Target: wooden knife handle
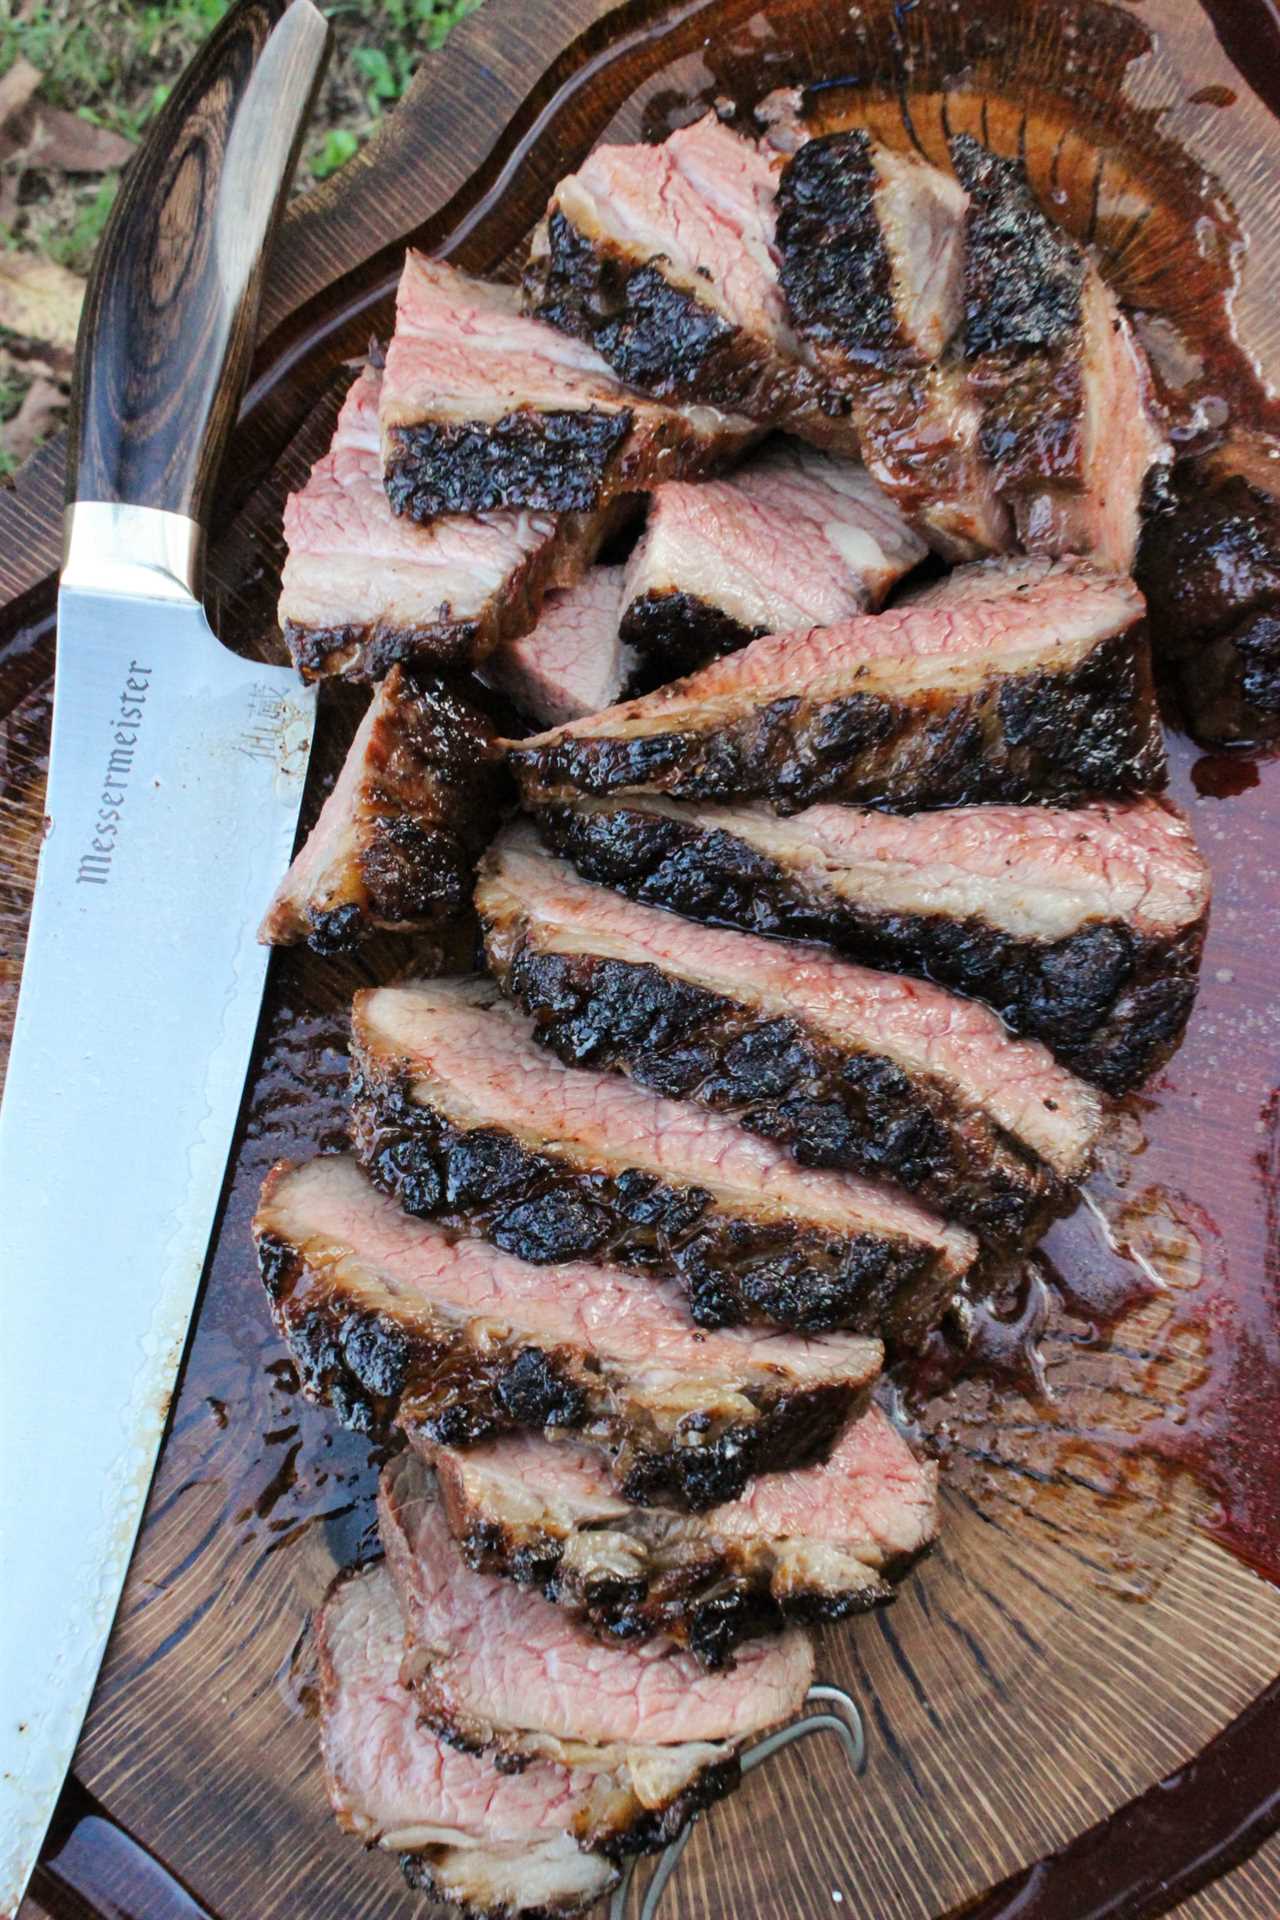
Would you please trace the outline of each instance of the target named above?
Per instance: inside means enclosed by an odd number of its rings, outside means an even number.
[[[264,263],[329,47],[329,28],[311,0],[238,0],[181,78],[130,165],[94,262],[79,330],[71,415],[68,502],[95,501],[161,509],[203,522],[224,445],[237,411],[251,358]]]

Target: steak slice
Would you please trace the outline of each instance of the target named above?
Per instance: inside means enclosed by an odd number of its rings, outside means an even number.
[[[653,493],[644,535],[631,556],[623,588],[622,634],[666,679],[690,671],[762,634],[836,623],[881,604],[899,578],[921,562],[928,550],[866,470],[857,463],[780,439],[731,477],[695,485],[673,481]]]
[[[850,402],[866,467],[943,556],[954,561],[1003,550],[1012,542],[1012,527],[980,439],[981,413],[956,347],[964,316],[964,243],[968,196],[954,178],[911,154],[894,152],[861,128],[803,140],[781,177],[777,231],[781,282],[791,319],[826,378]]]
[[[860,1409],[881,1362],[879,1343],[845,1335],[811,1340],[770,1332],[698,1332],[674,1288],[624,1272],[574,1263],[537,1267],[410,1217],[371,1187],[349,1157],[326,1156],[299,1167],[281,1163],[266,1181],[254,1225],[260,1265],[278,1327],[291,1346],[305,1389],[357,1429],[385,1432],[394,1422],[444,1444],[465,1444],[521,1427],[571,1426],[608,1455],[612,1481],[628,1500],[699,1508],[737,1497],[753,1473],[803,1464],[826,1447],[843,1420]]]
[[[497,745],[485,714],[446,682],[419,669],[397,665],[374,695],[314,828],[275,893],[258,937],[271,945],[305,941],[323,955],[346,949],[375,929],[405,930],[448,923],[468,910],[476,859],[497,827],[505,784]]]
[[[488,662],[488,676],[526,714],[543,727],[559,725],[614,704],[630,681],[636,665],[635,651],[619,637],[623,567],[592,567],[575,586],[548,594],[537,623],[529,634],[502,647]]]
[[[694,1319],[705,1328],[759,1321],[816,1332],[839,1326],[911,1340],[933,1325],[976,1255],[975,1241],[893,1191],[853,1176],[797,1167],[783,1148],[743,1132],[727,1119],[605,1073],[565,1067],[533,1042],[531,1023],[504,1002],[491,982],[463,980],[366,991],[356,996],[353,1017],[353,1137],[358,1158],[373,1180],[413,1214],[440,1219],[452,1230],[481,1234],[515,1257],[538,1264],[590,1257],[683,1283]]]
[[[1132,582],[1075,561],[990,562],[953,576],[933,604],[908,605],[827,628],[766,637],[657,692],[511,745],[511,761],[529,803],[637,790],[724,801],[766,797],[780,813],[826,798],[911,809],[986,800],[1066,800],[1090,793],[1140,790],[1163,784],[1166,764],[1142,620],[1143,602]]]
[[[1235,432],[1210,453],[1178,463],[1164,485],[1149,489],[1150,511],[1143,528],[1137,573],[1150,602],[1153,648],[1176,682],[1188,724],[1197,738],[1211,745],[1261,744],[1280,738],[1280,442],[1266,434]]]
[[[1125,317],[1085,251],[1046,215],[1032,190],[1022,162],[994,155],[966,133],[950,141],[953,164],[970,198],[966,217],[963,352],[970,382],[983,407],[981,441],[999,492],[1012,509],[1021,543],[1032,550],[1096,555],[1100,564],[1126,572],[1134,565],[1144,481],[1151,466],[1169,460],[1169,447],[1158,419],[1150,369]]]
[[[902,817],[826,804],[781,821],[763,807],[692,807],[648,797],[547,809],[536,823],[547,845],[571,859],[583,874],[638,899],[716,925],[827,943],[868,964],[927,977],[987,1000],[1014,1031],[1040,1039],[1073,1071],[1117,1094],[1138,1084],[1167,1059],[1181,1038],[1193,1002],[1209,907],[1209,872],[1183,817],[1162,801],[1097,802],[1076,808],[980,807]]]
[[[376,681],[398,660],[419,659],[438,666],[468,665],[482,658],[499,640],[522,632],[532,623],[547,583],[573,579],[590,560],[606,530],[605,517],[509,511],[443,517],[425,528],[393,515],[383,486],[378,418],[381,371],[366,366],[348,391],[329,452],[315,465],[305,486],[285,502],[284,525],[287,553],[282,575],[279,618],[291,655],[305,680],[336,676]]]
[[[656,145],[599,145],[556,189],[533,244],[524,283],[530,310],[572,336],[589,341],[622,379],[665,399],[707,403],[857,450],[845,409],[806,363],[789,322],[778,281],[774,247],[775,199],[779,162],[709,113]]]
[[[1097,1094],[1059,1066],[1040,1044],[1014,1039],[990,1010],[925,982],[854,966],[825,951],[707,927],[632,901],[578,878],[571,867],[542,855],[529,825],[510,830],[483,862],[476,897],[491,972],[533,1020],[537,1037],[569,1065],[618,1067],[662,1095],[699,1102],[786,1146],[802,1165],[841,1168],[891,1179],[995,1243],[1028,1244],[1067,1203],[1087,1171],[1103,1114]]]
[[[460,1751],[421,1724],[417,1701],[399,1680],[404,1654],[404,1622],[390,1575],[382,1564],[339,1578],[316,1619],[314,1631],[319,1662],[321,1733],[327,1791],[340,1827],[367,1843],[400,1853],[409,1884],[484,1920],[510,1915],[557,1917],[582,1912],[608,1892],[618,1876],[608,1861],[577,1846],[570,1833],[584,1825],[587,1795],[567,1769],[536,1761],[519,1774],[500,1773],[490,1760]]]
[[[530,1434],[469,1448],[430,1450],[451,1532],[469,1566],[532,1586],[612,1640],[633,1643],[661,1633],[685,1644],[705,1668],[720,1669],[743,1640],[791,1620],[845,1619],[892,1596],[890,1581],[927,1547],[936,1533],[936,1466],[917,1459],[883,1415],[874,1408],[848,1426],[825,1464],[754,1480],[740,1499],[699,1516],[630,1507],[615,1492],[599,1457],[574,1442]]]
[[[591,512],[615,496],[686,474],[700,474],[743,446],[753,433],[751,423],[704,406],[669,407],[623,388],[605,361],[590,347],[520,313],[518,290],[481,282],[411,250],[400,282],[395,333],[388,349],[379,405],[385,488],[394,513],[422,522],[442,514],[470,514],[511,507]]]
[[[378,1493],[379,1531],[406,1622],[408,1650],[402,1674],[415,1688],[426,1723],[464,1748],[571,1766],[608,1810],[600,1822],[606,1833],[626,1827],[647,1845],[667,1843],[694,1812],[738,1785],[740,1744],[796,1714],[814,1677],[813,1648],[800,1630],[746,1645],[731,1672],[707,1673],[687,1651],[666,1640],[631,1648],[603,1645],[586,1627],[536,1593],[467,1567],[451,1538],[432,1472],[412,1453],[401,1453],[383,1470]]]

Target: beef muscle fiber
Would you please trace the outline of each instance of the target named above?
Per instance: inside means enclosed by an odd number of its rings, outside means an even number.
[[[627,900],[541,854],[531,827],[511,829],[484,861],[476,895],[491,972],[534,1020],[537,1036],[569,1064],[613,1066],[661,1094],[698,1101],[787,1146],[801,1164],[847,1168],[892,1179],[992,1240],[1017,1244],[1036,1237],[1087,1171],[1102,1112],[1097,1094],[1057,1065],[1042,1046],[1013,1038],[990,1010],[925,982],[854,966],[825,951],[709,928]]]
[[[534,1266],[411,1217],[369,1185],[350,1158],[328,1155],[302,1166],[279,1165],[267,1179],[254,1224],[260,1264],[277,1324],[288,1341],[309,1395],[327,1401],[349,1426],[385,1433],[394,1422],[444,1444],[465,1444],[516,1428],[571,1427],[607,1455],[611,1479],[628,1500],[698,1508],[737,1497],[753,1473],[805,1464],[864,1402],[881,1361],[880,1343],[844,1334],[809,1341],[781,1333],[696,1330],[676,1290],[644,1277],[578,1263]]]
[[[881,604],[898,579],[922,561],[927,549],[861,464],[780,438],[729,478],[695,484],[672,482],[657,489],[651,498],[645,532],[628,562],[623,589],[622,635],[645,655],[656,678],[670,679],[762,634],[838,622]]]
[[[505,786],[497,745],[484,713],[448,683],[417,669],[396,666],[375,694],[315,826],[284,877],[267,911],[260,937],[272,945],[307,941],[322,954],[350,947],[375,928],[398,930],[437,926],[459,918],[469,907],[475,859],[495,829]]]
[[[403,1453],[384,1468],[378,1496],[379,1532],[405,1616],[408,1649],[403,1674],[414,1686],[427,1723],[465,1747],[567,1764],[591,1781],[598,1800],[632,1802],[623,1821],[611,1806],[602,1827],[626,1826],[631,1842],[666,1842],[693,1811],[738,1784],[738,1747],[800,1710],[813,1676],[813,1653],[804,1634],[795,1630],[746,1645],[731,1672],[709,1673],[685,1650],[668,1641],[651,1641],[634,1648],[604,1645],[580,1623],[536,1593],[466,1566],[451,1538],[433,1474],[413,1453]]]
[[[457,1750],[421,1724],[418,1704],[399,1679],[404,1653],[404,1622],[390,1577],[383,1564],[340,1577],[316,1619],[314,1633],[320,1669],[320,1719],[327,1790],[340,1827],[366,1842],[400,1853],[409,1884],[482,1920],[554,1920],[592,1908],[618,1877],[607,1859],[580,1849],[571,1834],[589,1822],[589,1797],[567,1769],[537,1761],[517,1775],[500,1773],[490,1760]]]
[[[357,995],[353,1017],[353,1140],[365,1171],[409,1211],[488,1238],[509,1253],[540,1264],[588,1256],[683,1282],[695,1320],[708,1328],[752,1320],[816,1331],[837,1326],[909,1339],[934,1323],[976,1254],[976,1242],[896,1192],[854,1176],[797,1167],[783,1148],[739,1130],[729,1119],[682,1101],[671,1100],[608,1073],[566,1067],[535,1044],[530,1022],[503,1001],[492,983],[461,980],[382,989]]]
[[[854,449],[857,441],[841,406],[802,358],[779,289],[773,247],[777,160],[709,114],[656,145],[599,146],[557,188],[534,241],[525,284],[530,309],[569,334],[590,341],[624,380],[665,398],[707,402]]]
[[[892,1596],[891,1582],[928,1546],[936,1529],[937,1467],[918,1461],[884,1416],[874,1408],[845,1428],[827,1462],[752,1481],[741,1498],[698,1516],[628,1506],[614,1490],[599,1456],[568,1439],[526,1434],[465,1449],[429,1448],[452,1535],[469,1565],[537,1589],[607,1638],[626,1644],[663,1634],[685,1645],[710,1670],[726,1665],[741,1642],[786,1620],[844,1619]]]
[[[400,283],[395,333],[388,349],[379,402],[384,479],[393,512],[422,521],[441,515],[514,507],[584,512],[596,509],[614,496],[686,474],[701,473],[745,444],[752,432],[750,423],[706,407],[668,407],[624,388],[594,349],[520,313],[517,291],[472,279],[452,267],[410,251]]]
[[[419,659],[429,665],[456,667],[482,659],[500,640],[524,632],[532,623],[547,584],[572,581],[590,560],[606,530],[605,517],[517,510],[446,516],[421,527],[392,513],[382,480],[378,409],[382,373],[367,366],[352,385],[340,412],[331,449],[314,467],[305,486],[287,500],[283,522],[287,549],[278,614],[286,642],[303,678],[380,679],[397,660]]]
[[[1193,1001],[1209,903],[1209,872],[1182,817],[1157,799],[1093,803],[1073,809],[995,806],[898,817],[827,804],[780,821],[763,807],[693,807],[655,798],[551,807],[537,817],[542,838],[585,874],[645,902],[717,925],[828,943],[871,965],[927,976],[988,1000],[1013,1030],[1042,1039],[1073,1071],[1117,1093],[1137,1084],[1166,1059],[1180,1038]]]
[[[911,809],[986,800],[1064,800],[1093,793],[1138,791],[1164,784],[1165,764],[1139,595],[1132,582],[1077,562],[1019,558],[963,568],[923,601],[826,628],[766,637],[655,693],[511,745],[511,760],[527,802],[645,790],[710,801],[767,798],[780,813],[826,798]]]
[[[555,726],[614,704],[630,681],[637,661],[633,650],[618,635],[624,572],[622,567],[592,567],[575,586],[548,595],[536,624],[529,634],[500,648],[488,663],[486,676],[540,726]]]

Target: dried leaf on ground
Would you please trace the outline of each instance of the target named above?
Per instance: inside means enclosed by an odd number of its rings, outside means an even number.
[[[27,390],[16,413],[0,427],[0,446],[14,466],[21,464],[36,447],[42,443],[59,423],[67,405],[68,396],[65,386],[38,374]]]
[[[131,159],[135,150],[133,143],[114,131],[93,124],[77,114],[37,102],[31,110],[31,125],[24,138],[21,153],[26,165],[55,168],[65,173],[105,173],[122,167]]]
[[[42,78],[40,71],[24,57],[19,56],[0,79],[0,130],[4,129],[26,106],[33,96]]]
[[[69,353],[74,347],[85,284],[79,277],[55,262],[12,251],[0,254],[0,325],[17,335]]]

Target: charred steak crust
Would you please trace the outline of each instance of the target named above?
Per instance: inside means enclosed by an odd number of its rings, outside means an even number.
[[[1065,801],[1100,792],[1143,791],[1163,786],[1167,772],[1142,624],[1104,640],[1067,673],[1032,672],[993,679],[973,693],[954,697],[939,689],[897,700],[854,692],[815,702],[798,693],[746,709],[709,728],[591,737],[580,730],[527,749],[514,744],[509,756],[526,802],[536,806],[574,792],[595,796],[641,788],[682,798],[724,801],[764,797],[782,814],[824,799],[915,809],[989,801]]]
[[[458,622],[444,620],[422,627],[359,626],[307,627],[286,619],[282,633],[294,664],[304,680],[313,681],[337,674],[351,680],[374,681],[382,679],[398,662],[424,657],[439,668],[466,667],[476,655],[482,635],[482,624],[475,620]]]
[[[875,174],[869,133],[860,129],[815,137],[805,142],[783,170],[778,194],[777,243],[781,257],[780,281],[791,316],[802,336],[851,356],[872,356],[908,367],[920,359],[902,338],[892,290],[892,267],[873,205]]]
[[[764,632],[763,628],[748,628],[712,603],[690,593],[673,588],[663,591],[649,591],[629,603],[620,624],[620,637],[656,668],[662,682],[696,669],[710,660],[735,651]]]
[[[1002,491],[1043,484],[1045,479],[1070,478],[1077,473],[1083,374],[1077,353],[1088,264],[1080,248],[1039,206],[1020,162],[995,155],[966,133],[950,142],[954,168],[971,199],[966,222],[964,353],[985,403],[980,441]]]
[[[527,939],[486,941],[491,972],[536,1022],[538,1037],[569,1065],[624,1066],[637,1082],[671,1098],[690,1099],[734,1115],[746,1128],[785,1144],[803,1165],[850,1169],[891,1179],[996,1241],[1019,1243],[1036,1237],[1075,1191],[985,1113],[958,1109],[952,1092],[934,1076],[910,1075],[885,1056],[839,1047],[796,1018],[772,1016],[651,966],[594,955],[539,952]]]
[[[642,903],[674,910],[692,919],[766,935],[823,941],[865,964],[924,976],[989,1002],[1015,1032],[1043,1041],[1073,1071],[1114,1094],[1133,1088],[1167,1060],[1179,1042],[1194,1000],[1208,912],[1170,938],[1139,933],[1122,920],[1095,920],[1054,943],[1020,938],[980,920],[868,910],[820,885],[807,882],[735,836],[620,803],[605,813],[551,805],[537,815],[538,830],[549,849],[572,861],[585,877],[615,888]]]
[[[631,432],[634,416],[631,408],[611,410],[592,408],[556,410],[515,409],[493,422],[448,424],[432,422],[394,426],[388,430],[385,467],[387,496],[394,511],[424,521],[441,514],[476,512],[511,506],[558,511],[590,511],[601,505],[606,480]]]
[[[552,1150],[535,1150],[498,1127],[461,1128],[414,1098],[409,1073],[363,1061],[352,1066],[352,1136],[357,1158],[376,1186],[397,1199],[406,1212],[488,1239],[511,1255],[537,1266],[586,1258],[636,1271],[677,1274],[685,1289],[694,1321],[707,1328],[759,1322],[813,1334],[837,1328],[870,1334],[932,1324],[951,1284],[932,1250],[887,1235],[847,1234],[791,1218],[721,1214],[707,1188],[670,1186],[649,1171],[584,1169]]]
[[[591,1356],[564,1348],[544,1349],[516,1336],[477,1344],[460,1332],[438,1335],[310,1283],[306,1252],[269,1233],[256,1234],[260,1269],[277,1327],[288,1344],[307,1396],[331,1407],[344,1425],[365,1433],[386,1435],[397,1422],[443,1445],[464,1445],[501,1432],[549,1426],[589,1427],[596,1443],[618,1447],[612,1476],[622,1496],[635,1505],[668,1505],[699,1511],[738,1497],[753,1476],[819,1459],[862,1398],[847,1386],[831,1383],[801,1386],[780,1379],[775,1392],[739,1386],[755,1410],[750,1421],[690,1413],[672,1433],[633,1400],[623,1407],[615,1387]]]

